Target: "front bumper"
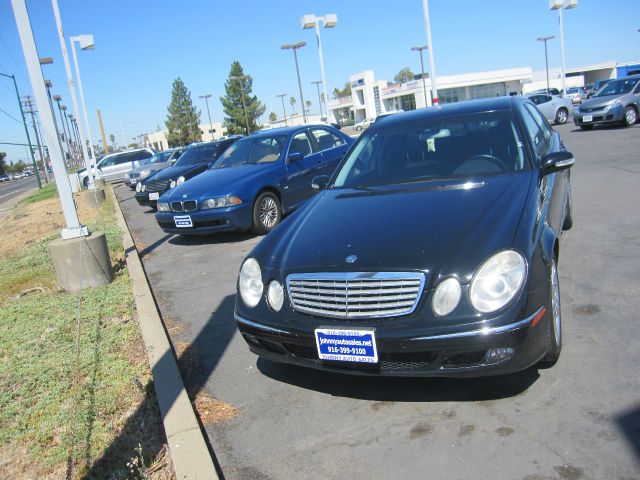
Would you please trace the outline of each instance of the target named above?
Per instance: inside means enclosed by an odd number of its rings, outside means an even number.
[[[253,222],[253,212],[252,205],[247,203],[231,207],[217,209],[199,210],[191,212],[157,212],[155,215],[158,223],[164,232],[187,235],[205,235],[213,233],[225,231],[246,230],[251,229]],[[173,216],[184,216],[190,215],[193,227],[177,227]]]
[[[388,376],[435,376],[468,377],[506,374],[521,371],[538,362],[546,353],[546,334],[549,330],[552,314],[543,307],[539,307],[531,314],[506,324],[446,333],[419,335],[416,331],[398,332],[376,328],[376,341],[379,360],[377,364],[325,361],[318,358],[314,330],[277,326],[271,326],[250,320],[235,314],[236,323],[251,351],[269,360],[336,372],[363,375]],[[512,355],[498,360],[488,360],[487,351],[493,349],[513,349]],[[325,319],[332,328],[358,328],[353,325],[337,327],[335,322]]]
[[[616,107],[590,112],[584,112],[579,108],[574,111],[574,122],[576,126],[591,125],[608,124],[622,122],[624,119],[624,109],[621,105]]]

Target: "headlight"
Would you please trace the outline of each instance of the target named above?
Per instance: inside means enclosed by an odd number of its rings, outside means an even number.
[[[136,192],[140,192],[142,188],[142,183],[138,182],[136,185]]]
[[[176,187],[176,181],[174,180],[172,180],[169,185],[170,190],[171,189]]]
[[[512,250],[505,250],[494,255],[485,261],[476,272],[471,282],[470,299],[472,306],[481,313],[489,313],[500,309],[512,300],[519,291],[524,282],[526,271],[526,265],[523,257],[518,253]]]
[[[157,202],[156,206],[158,211],[163,212],[170,212],[171,210],[171,209],[168,203],[161,202]]]
[[[274,280],[269,283],[267,294],[267,300],[270,307],[276,312],[280,311],[283,305],[284,299],[284,290],[281,284],[278,281]]]
[[[150,175],[151,171],[150,169],[144,169],[144,170],[140,172],[140,178],[142,179],[148,177]]]
[[[141,191],[141,192],[145,192],[147,189],[146,185],[142,184]]]
[[[263,292],[263,286],[260,267],[257,261],[252,258],[248,258],[242,266],[239,277],[239,289],[242,299],[246,305],[252,308],[256,306],[259,302]]]
[[[214,198],[206,200],[202,203],[201,209],[208,209],[221,208],[228,207],[241,204],[242,202],[240,198],[233,196],[222,197]]]
[[[176,186],[180,185],[186,181],[185,177],[181,176],[176,180]]]
[[[458,304],[461,297],[461,288],[460,284],[456,278],[447,278],[438,285],[433,295],[432,306],[434,313],[439,316],[446,316],[454,310]]]

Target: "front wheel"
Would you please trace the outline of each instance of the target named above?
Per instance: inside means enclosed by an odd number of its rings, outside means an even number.
[[[253,211],[253,224],[252,231],[259,235],[264,235],[270,232],[280,221],[282,216],[280,203],[278,198],[273,192],[262,192],[257,198],[254,204]]]
[[[568,110],[564,108],[560,108],[556,113],[555,119],[555,123],[559,125],[562,124],[566,123],[568,119]]]
[[[629,106],[625,109],[624,118],[624,125],[627,126],[633,126],[637,121],[638,115],[636,110],[633,106]]]
[[[550,294],[550,300],[551,320],[546,336],[547,353],[540,362],[542,366],[551,367],[556,363],[560,356],[562,345],[561,305],[560,296],[560,291],[556,260],[554,256],[551,261],[549,282]]]
[[[88,177],[85,177],[83,181],[83,185],[85,190],[88,189],[89,183]]]

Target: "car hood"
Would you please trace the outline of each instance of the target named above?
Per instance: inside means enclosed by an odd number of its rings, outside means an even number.
[[[264,176],[266,170],[273,170],[274,164],[262,163],[264,164],[249,164],[232,167],[218,168],[209,169],[201,174],[173,189],[167,197],[169,200],[173,197],[178,198],[186,198],[203,200],[217,196],[222,196],[230,194],[238,194],[242,189],[243,185],[256,183],[260,177]],[[241,197],[244,202],[250,199]]]
[[[617,94],[619,95],[613,95],[602,97],[598,97],[589,99],[583,102],[580,107],[583,110],[590,108],[604,107],[608,106],[615,101],[623,99],[627,94],[621,94],[623,95]]]
[[[194,164],[182,166],[175,166],[169,167],[163,170],[148,178],[153,178],[153,180],[176,180],[179,176],[187,174],[192,170],[196,169],[202,166],[202,162],[197,164]]]
[[[272,232],[256,249],[255,253],[268,269],[278,270],[284,274],[320,271],[425,271],[433,278],[457,274],[463,283],[467,282],[482,261],[494,252],[512,247],[532,180],[531,171],[516,174],[495,176],[465,184],[465,181],[429,182],[407,186],[394,186],[368,191],[348,189],[330,189],[319,194],[299,212]],[[347,265],[345,258],[355,254],[358,261]]]

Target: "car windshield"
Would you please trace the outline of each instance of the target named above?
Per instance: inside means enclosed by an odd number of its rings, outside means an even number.
[[[183,166],[212,161],[216,159],[219,143],[212,143],[210,144],[200,145],[187,148],[174,165],[175,166]]]
[[[521,171],[526,168],[524,148],[509,112],[487,112],[477,114],[439,118],[427,118],[391,127],[367,131],[360,139],[345,161],[335,179],[334,187],[356,188],[432,180],[478,177]]]
[[[567,88],[567,93],[571,94],[576,93],[578,93],[578,89],[576,88],[569,88],[568,90]]]
[[[594,97],[599,97],[615,95],[620,95],[628,93],[635,87],[639,80],[637,79],[629,79],[625,80],[618,80],[612,81],[606,84]]]
[[[246,164],[269,163],[277,161],[285,147],[287,135],[262,135],[258,136],[245,138],[238,141],[228,148],[213,168],[222,168],[237,165]]]
[[[159,152],[155,154],[146,161],[145,164],[146,165],[154,164],[164,162],[169,158],[172,152],[170,151],[165,151],[163,152]]]

